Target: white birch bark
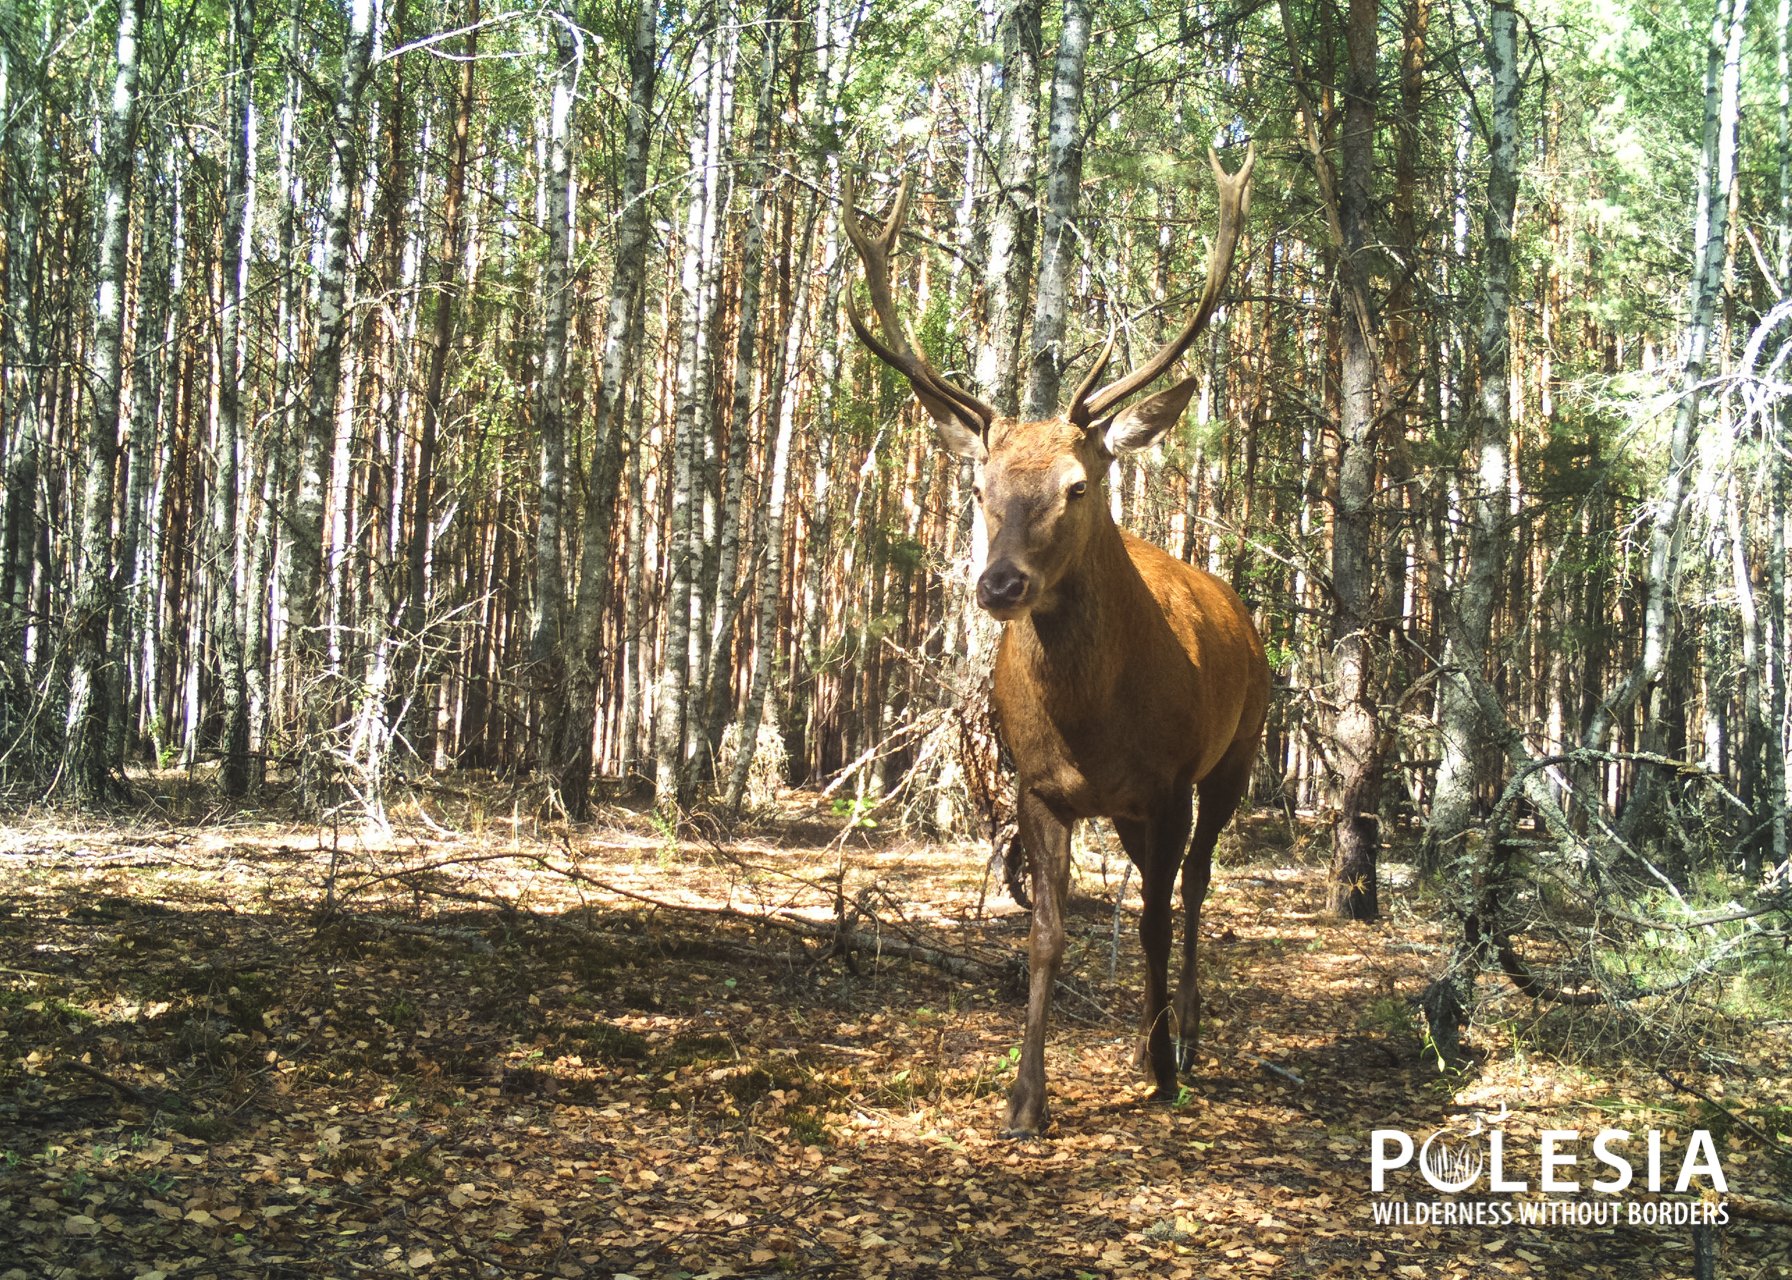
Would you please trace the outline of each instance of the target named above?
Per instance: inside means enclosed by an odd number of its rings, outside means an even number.
[[[701,371],[708,361],[704,287],[707,206],[713,189],[709,177],[709,130],[693,127],[680,277],[681,313],[672,463],[669,493],[668,586],[662,610],[664,645],[655,705],[654,739],[656,804],[673,807],[684,800],[687,703],[692,671],[691,642],[692,589],[701,531],[692,490],[700,445],[696,437],[706,419],[697,398],[702,386]],[[720,74],[711,40],[704,38],[695,52],[691,97],[706,110],[712,98],[712,79]]]
[[[538,479],[540,507],[535,543],[535,569],[530,651],[542,714],[557,695],[564,589],[562,543],[565,494],[565,436],[564,401],[573,227],[571,116],[583,55],[582,42],[569,11],[550,14],[556,69],[551,88],[546,168],[544,173],[547,246],[542,276],[542,357],[536,404],[539,451]]]
[[[248,703],[241,620],[240,571],[246,557],[239,531],[239,465],[245,434],[242,418],[248,277],[250,268],[257,121],[254,103],[255,0],[233,0],[231,11],[235,82],[232,94],[230,154],[225,202],[223,294],[220,311],[219,422],[214,464],[212,535],[214,570],[222,586],[215,598],[213,637],[222,710],[221,787],[227,796],[243,796],[250,783]]]
[[[594,422],[595,444],[582,531],[580,572],[567,665],[566,715],[561,726],[555,775],[562,802],[574,819],[587,816],[594,749],[597,675],[604,619],[611,595],[610,554],[630,357],[640,323],[641,293],[648,243],[648,174],[653,105],[658,75],[658,0],[640,0],[629,48],[630,95],[624,145],[625,159]],[[631,505],[638,500],[638,440],[630,441]],[[630,549],[638,550],[639,526],[631,507]],[[630,751],[635,727],[625,722],[623,754]],[[638,578],[631,577],[631,604],[638,610]],[[628,643],[634,643],[634,623],[628,624]]]
[[[1048,130],[1048,170],[1041,231],[1041,254],[1031,338],[1027,386],[1022,405],[1022,416],[1031,420],[1056,415],[1064,366],[1063,346],[1067,325],[1071,268],[1077,256],[1077,227],[1083,151],[1081,108],[1092,13],[1090,0],[1064,0],[1062,29],[1052,82]]]
[[[1735,179],[1740,79],[1747,0],[1715,0],[1707,52],[1704,136],[1694,213],[1693,271],[1681,369],[1681,390],[1670,437],[1668,467],[1652,514],[1640,660],[1596,711],[1586,745],[1604,749],[1616,724],[1645,696],[1651,700],[1644,747],[1659,749],[1660,741],[1652,736],[1665,720],[1660,704],[1663,678],[1674,638],[1673,603],[1677,594],[1682,517],[1697,442],[1725,255],[1730,188]],[[1640,772],[1620,825],[1620,833],[1631,840],[1650,819],[1656,792],[1654,770]]]
[[[714,578],[709,588],[714,598],[705,650],[708,684],[702,703],[706,711],[706,744],[709,752],[718,751],[723,722],[730,708],[729,687],[732,674],[729,647],[745,586],[737,581],[740,557],[742,507],[759,376],[758,363],[759,316],[764,260],[764,238],[773,181],[766,161],[774,119],[774,92],[779,78],[782,25],[777,21],[782,0],[772,0],[766,12],[766,47],[747,162],[737,179],[749,186],[748,208],[741,240],[737,321],[727,463],[722,485],[720,523]]]
[[[995,176],[998,186],[989,228],[985,284],[988,311],[986,334],[978,352],[977,381],[999,412],[1012,413],[1018,410],[1019,353],[1030,288],[1036,227],[1035,142],[1041,49],[1041,0],[1007,0],[997,23],[1003,55]]]
[[[119,793],[122,761],[113,757],[109,720],[116,712],[116,665],[109,625],[115,586],[112,533],[123,363],[123,314],[127,269],[130,189],[134,171],[134,132],[138,106],[140,0],[119,0],[115,76],[105,114],[101,158],[101,201],[97,219],[98,255],[92,317],[92,338],[86,371],[88,399],[80,504],[80,555],[70,628],[71,661],[67,731],[58,788],[81,804],[99,805]]]
[[[329,176],[316,294],[316,334],[292,476],[293,489],[282,530],[282,589],[286,610],[286,676],[298,697],[302,788],[313,801],[321,797],[322,743],[317,739],[325,721],[326,690],[311,684],[322,678],[324,649],[319,604],[322,593],[326,473],[341,390],[348,282],[350,216],[358,166],[356,143],[361,134],[360,101],[372,62],[376,0],[350,0],[347,42],[332,110]]]

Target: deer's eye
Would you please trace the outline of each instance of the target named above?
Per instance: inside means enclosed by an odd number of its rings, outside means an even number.
[[[1078,480],[1069,486],[1068,494],[1071,499],[1083,497],[1088,492],[1088,485],[1086,481]]]

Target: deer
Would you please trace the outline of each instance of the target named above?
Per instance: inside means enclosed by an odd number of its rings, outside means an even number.
[[[1210,150],[1221,210],[1202,292],[1186,324],[1143,364],[1098,388],[1115,350],[1111,335],[1059,417],[1025,421],[1004,414],[936,371],[898,314],[890,267],[908,208],[913,179],[903,184],[881,226],[861,222],[849,176],[843,194],[843,226],[860,260],[876,331],[848,288],[844,310],[852,330],[874,356],[905,376],[945,450],[974,464],[974,492],[988,529],[988,555],[975,587],[976,603],[1003,626],[994,665],[992,699],[1000,733],[1015,763],[1019,832],[1034,876],[1025,1032],[1001,1132],[1013,1139],[1041,1134],[1050,1124],[1044,1058],[1050,1006],[1063,955],[1073,828],[1082,819],[1108,817],[1140,877],[1145,976],[1136,1064],[1149,1069],[1157,1102],[1180,1097],[1179,1071],[1196,1067],[1201,1011],[1197,942],[1216,842],[1247,792],[1269,704],[1270,670],[1252,615],[1229,584],[1118,527],[1103,492],[1113,459],[1149,447],[1179,421],[1197,386],[1194,376],[1121,407],[1164,375],[1209,323],[1231,267],[1249,200],[1254,147],[1231,174]],[[1173,929],[1172,904],[1179,869],[1184,920],[1181,973],[1173,1005],[1167,983]]]

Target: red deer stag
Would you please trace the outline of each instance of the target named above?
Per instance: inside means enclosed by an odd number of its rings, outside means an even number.
[[[850,184],[845,191],[845,227],[861,259],[878,332],[873,333],[849,290],[846,313],[858,337],[877,357],[906,376],[948,451],[978,463],[978,496],[989,527],[989,561],[977,584],[977,602],[1005,625],[994,669],[994,702],[1001,731],[1017,765],[1021,838],[1033,862],[1034,892],[1026,1033],[1004,1131],[1020,1137],[1043,1130],[1048,1118],[1043,1051],[1052,992],[1064,948],[1071,830],[1078,819],[1108,816],[1141,875],[1146,972],[1140,1054],[1154,1076],[1156,1100],[1178,1096],[1178,1066],[1193,1068],[1200,1017],[1196,939],[1217,837],[1247,789],[1269,702],[1269,671],[1261,641],[1246,609],[1229,584],[1118,528],[1101,489],[1113,457],[1151,445],[1179,419],[1195,388],[1189,377],[1123,409],[1119,404],[1161,377],[1207,325],[1230,268],[1248,202],[1254,152],[1229,176],[1213,156],[1221,211],[1203,292],[1187,324],[1143,366],[1096,391],[1113,346],[1102,351],[1061,417],[1028,422],[1004,415],[936,372],[901,321],[892,294],[890,258],[905,218],[910,188],[905,184],[886,223],[872,234],[858,221]],[[1183,961],[1173,1023],[1166,974],[1172,938],[1172,897],[1180,867],[1185,918]],[[1201,799],[1191,843],[1192,789]]]

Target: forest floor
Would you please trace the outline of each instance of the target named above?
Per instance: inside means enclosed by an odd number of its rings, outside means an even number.
[[[1468,1120],[1506,1110],[1506,1175],[1535,1181],[1540,1130],[1581,1130],[1579,1178],[1608,1175],[1589,1147],[1597,1129],[1661,1130],[1670,1183],[1694,1125],[1713,1127],[1732,1195],[1792,1200],[1792,1173],[1728,1116],[1788,1113],[1788,1027],[1704,1029],[1709,1056],[1675,1065],[1723,1108],[1677,1093],[1637,1053],[1507,995],[1475,1071],[1451,1077],[1426,1062],[1412,1002],[1444,958],[1443,933],[1421,895],[1394,890],[1385,922],[1348,927],[1321,918],[1322,871],[1287,824],[1258,816],[1227,837],[1203,923],[1205,1057],[1177,1105],[1152,1105],[1130,1059],[1140,968],[1133,887],[1110,974],[1121,857],[1096,843],[1079,854],[1078,903],[1047,1056],[1055,1123],[1045,1138],[1015,1142],[996,1134],[1025,1011],[1011,982],[979,975],[1016,970],[1027,917],[986,879],[977,849],[854,831],[812,799],[793,797],[781,818],[723,840],[674,839],[633,814],[572,832],[490,817],[473,784],[390,838],[356,838],[251,815],[137,816],[107,826],[38,813],[0,825],[0,1278],[80,1276],[866,1277],[1683,1277],[1693,1274],[1693,1230],[1626,1220],[1689,1196],[1580,1194],[1619,1213],[1617,1225],[1504,1223],[1497,1207],[1539,1203],[1538,1194],[1437,1196],[1408,1167],[1371,1192],[1370,1130],[1469,1133]],[[1792,1276],[1792,1227],[1735,1216],[1717,1232],[1720,1277]],[[1386,1225],[1374,1205],[1446,1200],[1495,1206],[1483,1225]],[[844,957],[824,939],[843,911],[866,944]]]

